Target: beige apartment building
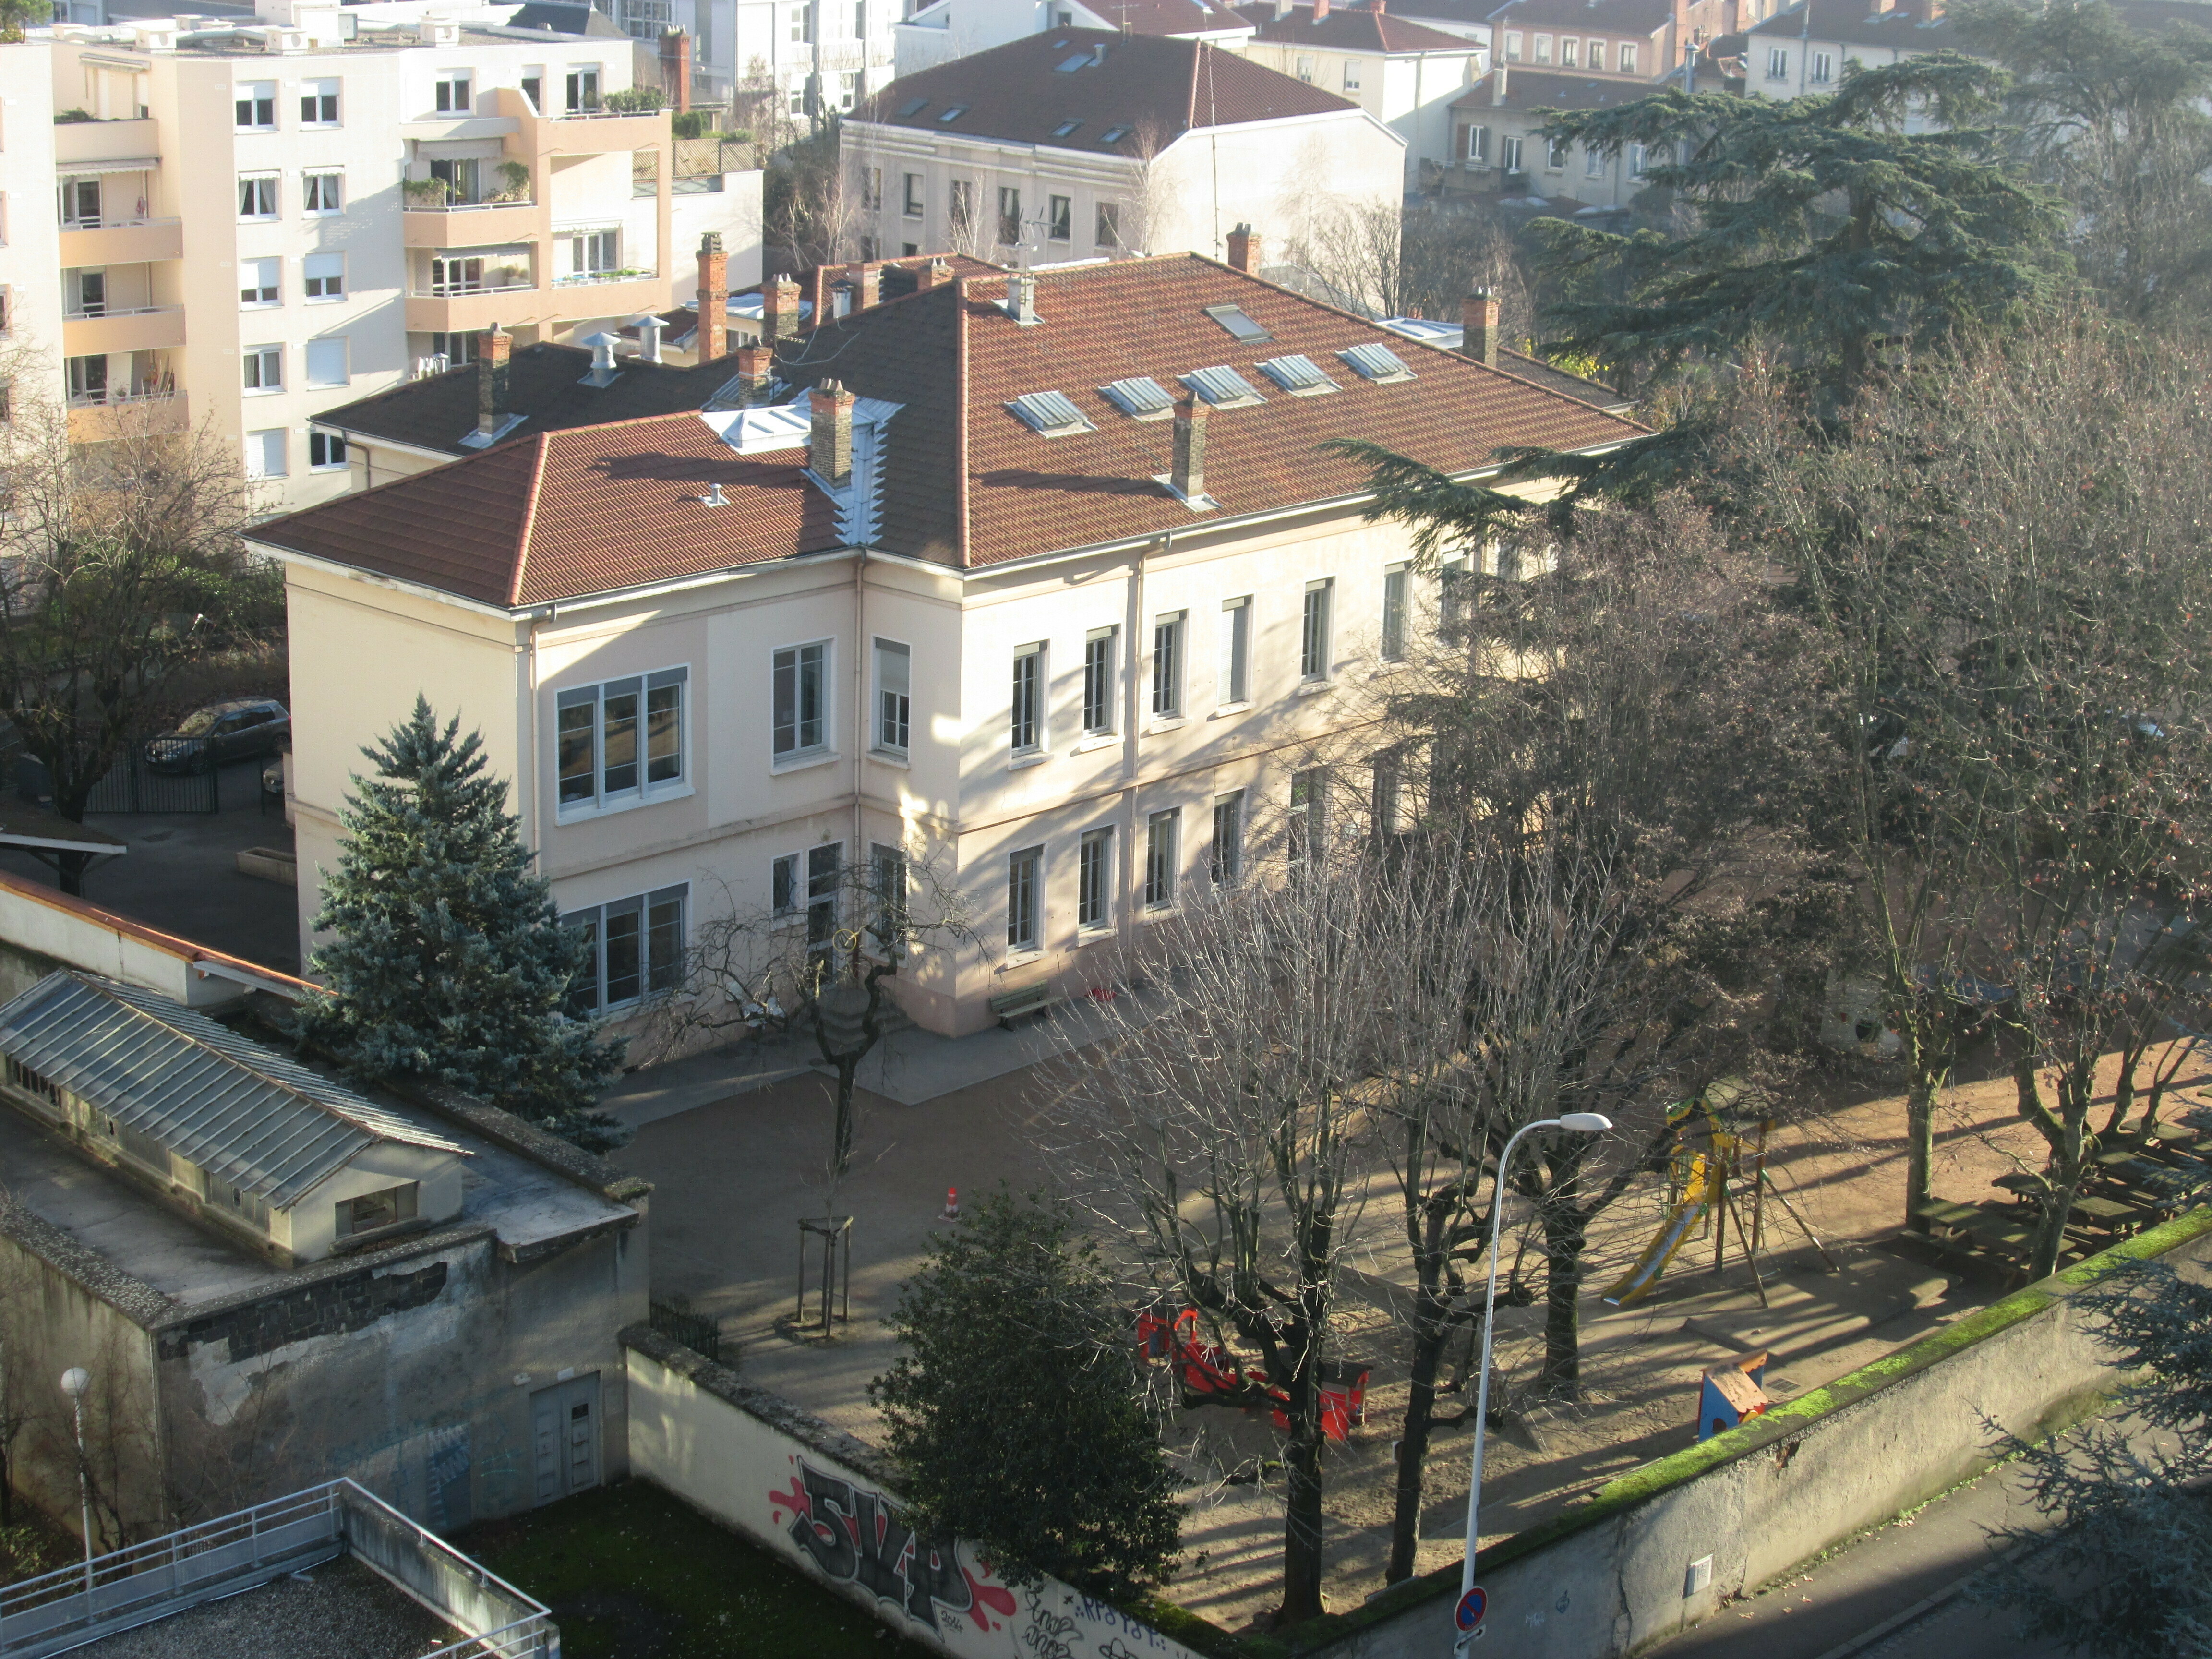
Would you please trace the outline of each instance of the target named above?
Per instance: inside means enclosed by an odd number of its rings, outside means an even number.
[[[319,412],[399,383],[441,356],[465,356],[477,333],[496,320],[522,342],[585,337],[669,306],[672,156],[669,115],[612,112],[606,100],[631,84],[632,42],[620,33],[571,34],[512,27],[513,6],[446,12],[421,3],[313,7],[264,0],[262,19],[204,27],[191,17],[49,31],[22,49],[48,60],[52,91],[32,124],[50,129],[59,241],[59,352],[73,434],[96,441],[124,410],[174,428],[204,426],[233,443],[273,507],[295,507],[343,492],[349,476],[343,437],[315,425]],[[18,219],[38,214],[44,192],[27,190]],[[9,181],[29,179],[10,151]]]
[[[1044,982],[1078,994],[1100,974],[1098,948],[1323,839],[1365,829],[1376,760],[1364,732],[1434,595],[1401,526],[1364,523],[1365,471],[1318,447],[1343,433],[1374,438],[1463,478],[1487,475],[1511,445],[1597,451],[1637,434],[1600,387],[1565,390],[1421,344],[1210,259],[1188,255],[933,282],[748,356],[744,406],[546,433],[260,526],[255,544],[288,568],[302,943],[362,748],[406,714],[418,693],[482,735],[563,911],[593,938],[598,967],[580,1005],[617,1016],[684,974],[684,939],[727,906],[819,936],[841,924],[838,873],[856,860],[926,864],[963,897],[978,945],[925,950],[901,972],[899,996],[919,1024],[957,1035],[992,1023],[991,1000]]]

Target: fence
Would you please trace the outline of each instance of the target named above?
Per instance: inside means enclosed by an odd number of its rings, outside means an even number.
[[[206,754],[204,743],[196,738],[167,739],[167,748],[176,752],[164,763],[166,769],[156,769],[145,759],[146,739],[131,740],[110,771],[95,784],[85,808],[88,813],[216,813],[219,809],[218,769]]]
[[[663,1301],[656,1297],[649,1301],[649,1327],[711,1361],[720,1362],[720,1330],[719,1320],[693,1313],[684,1303]]]

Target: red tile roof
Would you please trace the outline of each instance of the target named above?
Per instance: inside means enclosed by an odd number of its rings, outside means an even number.
[[[1398,17],[1369,5],[1332,7],[1316,24],[1312,4],[1296,6],[1279,18],[1270,0],[1258,0],[1238,9],[1240,15],[1257,26],[1256,39],[1268,43],[1308,45],[1328,50],[1398,53],[1443,52],[1472,54],[1483,50],[1480,43]]]
[[[901,405],[886,426],[878,547],[957,566],[980,566],[1360,493],[1366,469],[1321,451],[1328,438],[1363,436],[1453,473],[1479,469],[1513,446],[1583,448],[1627,440],[1642,428],[1531,380],[1399,338],[1371,322],[1194,254],[1035,272],[1036,325],[1020,325],[1003,308],[1004,279],[971,279],[896,300],[823,325],[778,349],[777,376],[790,389],[835,378],[860,396]],[[691,415],[557,432],[260,526],[256,540],[497,605],[526,605],[833,548],[838,544],[830,499],[801,476],[802,453],[738,458]],[[1218,364],[1232,367],[1263,394],[1261,405],[1211,411],[1206,486],[1218,510],[1195,514],[1153,481],[1170,469],[1172,422],[1133,420],[1115,410],[1097,388],[1141,374],[1176,392],[1178,375]],[[1073,436],[1043,437],[1006,407],[1021,393],[1060,391],[1093,426]],[[1290,396],[1257,369],[1261,361],[1293,353],[1308,356],[1341,388],[1315,397]],[[1363,380],[1337,354],[1369,343],[1389,346],[1415,377],[1393,385]],[[1272,338],[1240,343],[1204,307],[1237,306]],[[731,507],[706,510],[693,499],[720,481]]]
[[[902,76],[867,100],[847,118],[960,137],[996,139],[1070,149],[1134,155],[1146,143],[1162,148],[1193,126],[1227,125],[1356,111],[1352,102],[1204,42],[1092,30],[1056,28]],[[1057,131],[1073,121],[1081,124],[1065,135]],[[1121,136],[1106,144],[1103,135],[1118,130]],[[1089,53],[1097,59],[1073,68]]]

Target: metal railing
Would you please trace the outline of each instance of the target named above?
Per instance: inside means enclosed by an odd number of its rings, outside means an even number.
[[[446,202],[434,203],[409,201],[404,204],[404,210],[410,213],[440,212],[459,212],[493,209],[535,207],[537,204],[534,197],[488,198],[472,202]]]
[[[64,314],[65,321],[94,320],[148,315],[182,310],[182,307],[150,305],[131,307],[104,305],[96,309],[65,309]]]
[[[556,277],[554,284],[556,288],[642,280],[654,277],[658,273],[651,269],[622,269],[611,271],[576,273]]]
[[[412,297],[456,298],[473,295],[534,291],[538,285],[533,280],[511,283],[465,284],[455,283],[442,284],[433,283],[425,288],[413,290]]]

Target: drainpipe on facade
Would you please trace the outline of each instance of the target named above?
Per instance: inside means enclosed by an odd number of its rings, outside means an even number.
[[[1116,932],[1125,963],[1132,944],[1138,904],[1139,857],[1137,846],[1138,811],[1137,805],[1139,744],[1139,726],[1143,658],[1139,647],[1145,607],[1146,545],[1132,549],[1127,649],[1125,655],[1129,665],[1125,690],[1124,737],[1123,841],[1117,874],[1121,896],[1116,910]],[[1172,550],[1172,532],[1164,538],[1163,550]]]
[[[870,648],[865,628],[865,568],[868,551],[864,546],[856,546],[854,570],[854,654],[855,729],[854,756],[853,856],[856,861],[869,855],[864,836],[863,792],[866,731],[870,712],[867,707],[866,672]]]

